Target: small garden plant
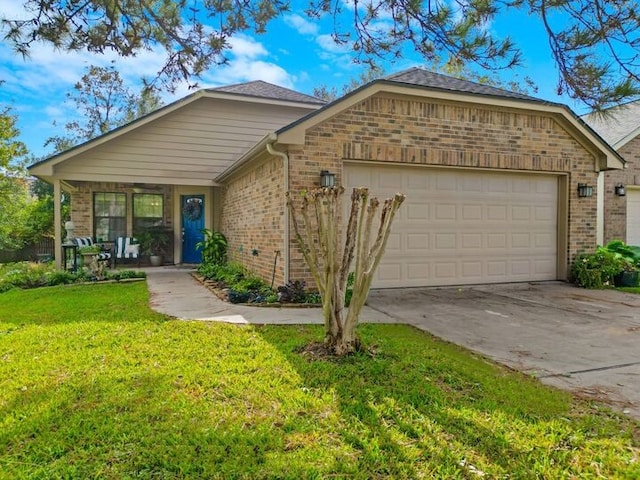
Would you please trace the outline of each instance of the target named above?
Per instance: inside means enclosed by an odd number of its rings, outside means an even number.
[[[266,282],[239,263],[232,262],[222,264],[204,263],[198,267],[197,272],[204,279],[214,282],[217,288],[226,292],[227,300],[232,303],[287,303],[314,304],[319,303],[319,297],[317,293],[307,290],[303,281],[293,281],[273,289]]]
[[[614,286],[619,283],[623,274],[633,274],[636,286],[638,282],[638,272],[640,272],[640,247],[625,245],[621,240],[613,240],[603,247],[598,247],[595,253],[579,255],[574,262],[571,271],[571,277],[575,283],[585,288],[597,289]]]
[[[293,281],[274,290],[270,285],[239,263],[227,261],[228,241],[222,233],[203,229],[204,240],[195,246],[202,251],[203,261],[196,271],[200,276],[215,283],[217,288],[226,292],[226,298],[230,303],[319,303],[318,295],[305,289],[305,283],[301,281]]]
[[[87,268],[82,268],[75,272],[63,270],[56,270],[54,263],[44,263],[18,262],[16,263],[0,264],[0,293],[16,288],[25,289],[66,284],[87,282],[96,280]],[[122,270],[113,272],[105,272],[105,278],[102,280],[113,280],[117,281],[134,278],[145,278],[146,274],[143,272],[128,270]]]

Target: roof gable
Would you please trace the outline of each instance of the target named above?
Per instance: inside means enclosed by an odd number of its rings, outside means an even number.
[[[201,90],[108,133],[30,166],[30,173],[44,179],[58,178],[69,181],[130,181],[164,184],[177,182],[187,185],[211,185],[215,177],[249,150],[266,135],[320,107],[325,102],[264,82],[251,82],[231,87],[232,93],[223,89]],[[261,97],[247,95],[249,91],[256,93],[261,88]]]
[[[53,155],[34,164],[29,167],[32,175],[45,177],[53,174],[53,168],[57,165],[77,157],[100,147],[108,145],[119,138],[189,107],[192,103],[206,99],[212,99],[224,102],[238,102],[238,105],[251,105],[268,110],[275,108],[282,110],[282,118],[274,118],[270,131],[288,123],[325,104],[324,100],[310,96],[285,88],[262,81],[256,81],[210,89],[202,89],[122,126],[116,128],[104,134],[63,152]],[[242,151],[238,151],[235,158],[239,157]],[[260,136],[265,135],[262,131]]]
[[[625,162],[617,152],[567,106],[560,103],[551,102],[521,94],[443,75],[416,68],[412,68],[385,78],[373,81],[353,91],[331,103],[282,128],[276,132],[278,144],[303,145],[306,130],[328,119],[355,104],[381,92],[404,95],[418,96],[443,101],[462,102],[485,105],[491,108],[512,108],[529,110],[553,115],[562,122],[583,145],[587,145],[599,160],[596,169],[619,169],[624,167]],[[242,158],[240,164],[247,160]]]

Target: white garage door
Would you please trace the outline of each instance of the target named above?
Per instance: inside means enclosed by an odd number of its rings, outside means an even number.
[[[398,192],[405,193],[406,199],[395,218],[388,244],[372,286],[380,288],[407,286],[429,286],[551,280],[557,279],[557,176],[545,175],[408,167],[366,166],[354,164],[345,166],[345,184],[348,194],[355,186],[365,186],[382,200]]]
[[[640,190],[636,189],[627,189],[627,236],[626,243],[630,245],[640,245]]]

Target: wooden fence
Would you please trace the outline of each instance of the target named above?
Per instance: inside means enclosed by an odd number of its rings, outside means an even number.
[[[45,261],[53,258],[54,254],[54,238],[43,238],[37,242],[17,250],[0,250],[0,263],[6,263],[24,261]]]

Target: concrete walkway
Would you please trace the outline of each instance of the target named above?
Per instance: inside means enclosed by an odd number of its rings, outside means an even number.
[[[147,273],[147,282],[151,297],[151,308],[161,313],[180,319],[184,319],[208,321],[218,321],[239,324],[323,324],[321,308],[295,307],[255,307],[229,304],[218,299],[212,292],[191,276],[193,268],[167,267],[142,269]],[[401,323],[391,316],[365,306],[363,310],[362,317],[369,323]]]

